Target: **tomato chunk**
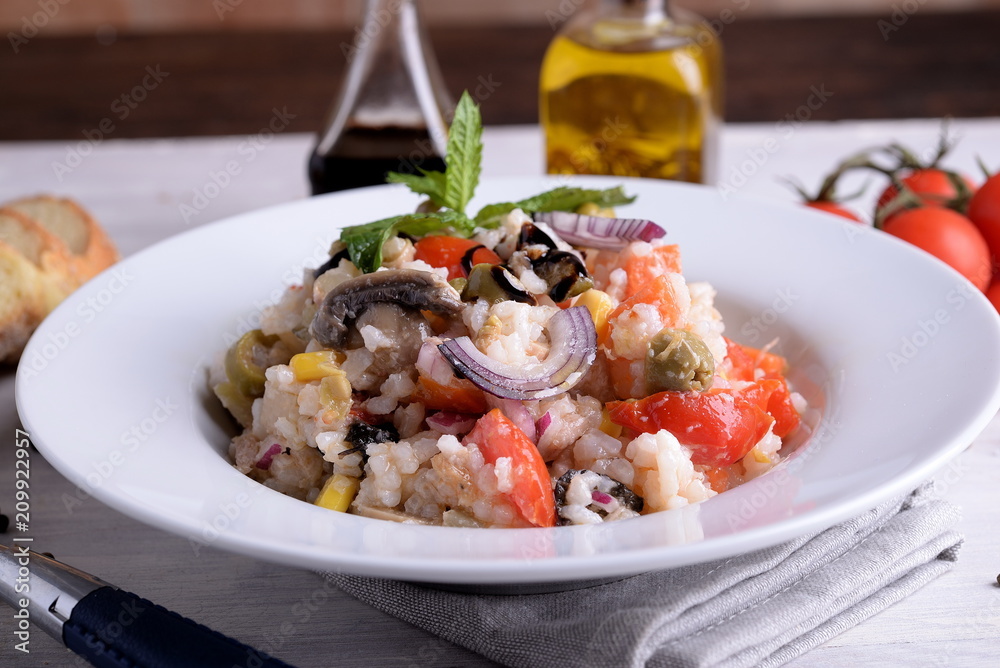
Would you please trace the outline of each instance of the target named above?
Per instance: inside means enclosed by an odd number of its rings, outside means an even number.
[[[726,359],[730,380],[755,381],[755,369],[762,369],[765,378],[782,378],[787,365],[785,359],[781,356],[737,343],[724,337],[727,347],[727,355]]]
[[[768,401],[773,390],[761,387],[760,394],[725,390],[705,392],[662,392],[642,399],[608,404],[610,421],[638,432],[654,433],[662,429],[670,431],[683,443],[692,449],[692,462],[697,465],[727,467],[745,456],[766,433],[774,421],[758,403]]]
[[[416,260],[421,260],[436,268],[448,268],[448,280],[468,276],[462,265],[462,261],[466,254],[471,251],[471,266],[481,263],[498,264],[502,262],[501,258],[495,253],[478,242],[471,239],[466,239],[442,235],[436,235],[422,238],[414,244]]]
[[[638,292],[658,277],[668,273],[681,273],[681,262],[679,246],[675,245],[665,245],[653,248],[650,253],[643,255],[632,254],[625,260],[623,268],[628,278],[626,285],[626,297],[630,297]]]
[[[502,457],[510,457],[513,488],[507,495],[524,519],[535,526],[546,527],[554,526],[556,522],[555,500],[550,477],[542,457],[537,448],[524,432],[520,429],[498,409],[493,409],[478,420],[475,427],[463,440],[465,444],[476,443],[487,462],[493,464]]]
[[[429,409],[478,414],[485,412],[488,408],[484,393],[467,380],[455,378],[450,385],[444,385],[426,376],[418,376],[417,387],[414,393],[414,399],[422,403]]]

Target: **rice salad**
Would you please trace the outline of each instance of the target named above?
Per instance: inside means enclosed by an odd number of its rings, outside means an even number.
[[[697,503],[764,473],[781,461],[782,441],[798,428],[806,402],[788,386],[784,359],[769,350],[752,349],[728,339],[709,283],[685,281],[679,247],[667,242],[664,229],[651,221],[619,218],[599,200],[565,211],[512,207],[464,234],[438,229],[423,234],[397,230],[378,240],[376,262],[364,268],[358,248],[346,235],[332,246],[330,260],[310,271],[263,315],[260,328],[242,335],[211,373],[210,385],[243,430],[228,447],[233,464],[242,473],[279,492],[336,511],[401,522],[466,527],[538,527],[616,521]]]

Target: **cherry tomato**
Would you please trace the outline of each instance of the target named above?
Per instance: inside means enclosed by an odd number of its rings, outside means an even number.
[[[609,402],[608,407],[611,421],[639,432],[654,433],[664,428],[677,436],[693,451],[691,460],[694,464],[721,467],[729,466],[743,457],[762,439],[775,420],[762,409],[760,403],[766,404],[769,399],[762,388],[760,395],[726,390],[703,392],[662,392],[642,399],[620,402]]]
[[[828,201],[811,201],[805,203],[806,206],[812,208],[845,218],[861,223],[864,221],[855,213],[844,207],[834,202]]]
[[[947,202],[956,198],[959,194],[946,171],[936,168],[925,168],[911,171],[899,180],[916,195],[927,206],[945,206]],[[893,184],[889,184],[877,199],[876,210],[880,210],[894,200],[899,193],[899,189]],[[967,177],[960,175],[971,192],[976,190],[975,184]]]
[[[1000,313],[1000,278],[994,279],[986,291],[985,295],[997,310]]]
[[[554,526],[556,521],[555,501],[550,476],[540,453],[535,445],[523,431],[519,428],[498,409],[493,409],[477,421],[476,425],[463,441],[467,444],[476,443],[487,463],[495,464],[500,457],[510,457],[513,488],[507,495],[525,520],[536,526],[547,527]]]
[[[471,252],[470,266],[481,263],[499,264],[502,260],[496,253],[473,240],[443,235],[435,235],[422,238],[414,244],[416,260],[422,260],[433,267],[448,268],[448,280],[468,276],[462,263],[464,257]]]
[[[926,207],[902,211],[886,220],[883,228],[885,232],[909,242],[939,258],[957,270],[981,290],[985,290],[991,278],[991,262],[989,248],[981,233],[969,219],[953,210],[935,207]]]
[[[967,215],[982,233],[992,253],[994,263],[1000,261],[1000,173],[989,178],[972,197],[967,210]]]

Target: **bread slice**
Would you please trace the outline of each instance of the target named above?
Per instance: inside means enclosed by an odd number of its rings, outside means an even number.
[[[118,259],[117,251],[104,232],[84,210],[70,200],[39,196],[11,203],[0,208],[0,362],[15,362],[31,334],[41,321],[70,293]]]
[[[61,240],[71,255],[72,270],[80,285],[88,280],[118,260],[119,256],[114,245],[93,218],[72,200],[42,195],[7,203],[5,207],[18,212],[32,219],[53,236]]]
[[[0,362],[13,362],[17,360],[30,335],[38,325],[73,289],[66,286],[63,277],[50,275],[10,244],[0,241],[0,329]]]

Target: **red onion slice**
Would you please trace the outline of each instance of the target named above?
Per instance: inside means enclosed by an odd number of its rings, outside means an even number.
[[[558,211],[534,213],[532,220],[550,225],[562,239],[571,244],[601,249],[620,250],[626,247],[629,241],[641,241],[648,242],[666,235],[666,230],[654,222],[643,219],[609,218]]]
[[[466,414],[443,411],[425,417],[426,424],[440,433],[454,435],[464,435],[471,431],[475,427],[476,417]]]
[[[282,449],[279,443],[273,443],[255,464],[256,468],[263,470],[268,470],[272,463],[274,457],[281,452]]]
[[[596,332],[593,320],[586,307],[578,306],[559,311],[549,319],[547,326],[550,342],[550,351],[545,360],[538,363],[523,365],[508,364],[494,360],[479,351],[469,337],[465,336],[446,341],[437,347],[456,372],[468,379],[479,388],[498,397],[522,400],[540,399],[557,395],[568,390],[580,381],[596,357]]]
[[[541,439],[545,432],[551,424],[553,420],[551,412],[547,411],[535,424],[536,433],[539,440]]]

